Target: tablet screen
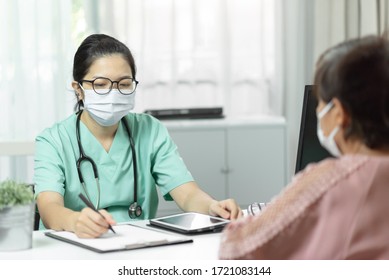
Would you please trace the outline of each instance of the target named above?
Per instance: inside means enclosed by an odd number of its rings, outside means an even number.
[[[153,225],[157,225],[165,227],[172,229],[175,229],[188,232],[195,232],[211,230],[221,227],[229,223],[229,221],[221,218],[211,216],[197,213],[184,213],[158,218],[149,221]]]

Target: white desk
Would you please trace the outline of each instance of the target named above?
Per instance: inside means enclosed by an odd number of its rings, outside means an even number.
[[[220,238],[220,233],[208,233],[206,234],[185,236],[193,239],[193,243],[188,243],[173,245],[150,248],[132,250],[108,253],[97,253],[90,250],[45,236],[43,231],[34,231],[33,236],[33,244],[31,249],[11,252],[0,252],[0,260],[28,260],[32,259],[37,260],[75,260],[79,259],[86,260],[118,260],[122,259],[129,260],[217,260]],[[145,226],[149,221],[138,221],[133,223],[141,226]]]

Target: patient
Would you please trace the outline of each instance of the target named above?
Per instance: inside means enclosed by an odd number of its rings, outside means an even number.
[[[335,157],[309,166],[293,178],[291,183],[257,216],[252,216],[233,222],[224,229],[220,246],[219,257],[223,259],[389,259],[389,67],[389,40],[374,36],[344,42],[326,51],[318,60],[315,76],[316,94],[319,102],[316,110],[318,118],[318,136],[321,143]]]

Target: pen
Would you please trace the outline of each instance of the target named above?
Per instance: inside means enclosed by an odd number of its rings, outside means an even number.
[[[105,218],[94,206],[81,192],[79,195],[79,196],[84,203],[90,208],[101,215],[105,220]],[[111,225],[109,225],[109,229],[114,233],[116,234],[116,232],[114,230]]]

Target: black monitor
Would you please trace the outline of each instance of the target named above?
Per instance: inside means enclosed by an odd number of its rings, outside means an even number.
[[[301,119],[300,130],[296,163],[295,173],[296,173],[305,168],[307,164],[313,162],[317,162],[323,159],[331,156],[327,150],[322,147],[317,137],[317,119],[316,114],[317,100],[313,93],[314,85],[305,85],[304,95]]]

